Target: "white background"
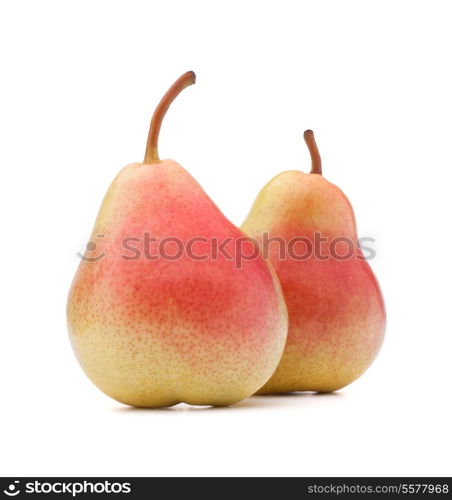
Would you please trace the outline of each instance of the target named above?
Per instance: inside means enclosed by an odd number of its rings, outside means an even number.
[[[0,9],[1,85],[0,100],[1,325],[0,330],[1,382],[0,475],[451,475],[451,309],[450,232],[452,164],[452,38],[450,1],[240,1],[217,2],[193,1],[40,1],[2,1]],[[388,313],[387,337],[379,358],[362,378],[337,394],[255,397],[226,409],[194,408],[182,405],[168,410],[135,410],[124,407],[100,393],[82,373],[69,346],[64,310],[68,289],[105,190],[122,165],[142,160],[151,112],[163,93],[182,72],[195,70],[199,80],[173,104],[162,128],[160,152],[185,166],[233,222],[240,225],[258,191],[273,176],[284,169],[309,169],[309,157],[301,138],[304,128],[314,128],[323,159],[325,177],[341,186],[354,206],[361,236],[376,237],[377,258],[371,263],[383,289]]]

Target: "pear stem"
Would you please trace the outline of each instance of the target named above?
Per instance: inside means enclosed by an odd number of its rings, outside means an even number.
[[[151,164],[159,161],[158,148],[158,139],[161,126],[164,117],[169,107],[174,100],[181,92],[185,88],[195,83],[196,79],[196,76],[193,70],[185,73],[177,79],[162,98],[155,110],[151,122],[147,142],[144,160],[144,164]]]
[[[310,174],[317,174],[322,175],[322,164],[321,159],[315,139],[314,134],[312,130],[306,130],[304,133],[304,139],[309,150],[311,157],[312,166]]]

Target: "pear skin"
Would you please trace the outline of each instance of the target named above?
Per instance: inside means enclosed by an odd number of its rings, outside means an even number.
[[[111,185],[103,201],[91,237],[100,260],[87,251],[71,285],[67,309],[70,339],[77,358],[86,374],[103,392],[122,403],[140,407],[164,407],[183,402],[195,405],[230,405],[252,395],[268,380],[276,368],[283,352],[288,328],[287,310],[278,279],[272,269],[261,256],[241,263],[241,253],[248,255],[255,250],[254,244],[225,217],[190,174],[175,161],[158,159],[157,142],[161,121],[170,103],[179,92],[195,80],[192,72],[182,76],[164,96],[153,117],[144,162],[131,164],[122,169]],[[215,246],[229,240],[226,256],[217,251]],[[158,246],[166,239],[164,247]]]
[[[313,168],[309,175],[295,170],[280,173],[262,189],[241,228],[249,235],[258,240],[264,249],[264,254],[272,263],[281,283],[289,314],[289,333],[283,357],[275,373],[258,394],[300,391],[328,392],[337,390],[353,382],[369,367],[380,349],[384,336],[386,317],[382,294],[376,279],[359,246],[354,214],[350,202],[341,190],[322,176],[320,158],[312,131],[306,131],[305,138],[311,153]]]

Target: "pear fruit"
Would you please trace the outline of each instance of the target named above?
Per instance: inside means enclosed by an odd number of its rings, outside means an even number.
[[[262,189],[242,227],[247,234],[260,242],[265,257],[271,261],[281,282],[289,314],[289,333],[283,357],[275,373],[259,392],[260,394],[299,391],[329,392],[337,390],[351,383],[366,370],[378,353],[383,340],[386,320],[383,298],[377,281],[359,246],[354,214],[350,203],[342,191],[322,176],[321,160],[312,130],[307,130],[304,136],[311,154],[312,173],[306,174],[296,170],[285,171],[274,178]]]
[[[195,82],[194,72],[187,72],[178,79],[163,97],[152,118],[144,162],[131,164],[122,169],[113,181],[104,198],[87,248],[71,286],[67,308],[69,336],[78,361],[91,381],[105,393],[120,402],[137,407],[164,407],[183,402],[195,405],[230,405],[252,395],[268,380],[276,368],[283,352],[288,330],[287,311],[279,282],[273,270],[261,256],[243,262],[242,256],[256,252],[255,244],[227,219],[188,172],[173,160],[159,160],[157,145],[161,122],[170,104],[183,89]]]

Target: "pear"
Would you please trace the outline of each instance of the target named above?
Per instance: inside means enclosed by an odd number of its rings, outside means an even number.
[[[226,218],[189,173],[173,160],[159,160],[157,144],[161,122],[170,104],[183,89],[195,82],[194,72],[187,72],[178,79],[163,97],[152,118],[144,162],[131,164],[122,169],[113,181],[104,198],[87,249],[74,278],[69,295],[67,310],[70,339],[78,361],[91,381],[106,394],[124,404],[140,407],[164,407],[183,402],[195,405],[230,405],[252,395],[268,380],[276,368],[283,352],[288,330],[287,311],[279,282],[272,268],[260,255],[244,261],[244,257],[257,252],[254,243]]]
[[[309,129],[304,135],[312,160],[312,173],[306,174],[296,170],[285,171],[274,178],[262,189],[242,227],[247,234],[258,240],[263,247],[264,256],[271,261],[280,279],[289,312],[289,333],[283,357],[275,373],[259,393],[263,394],[296,391],[309,391],[328,392],[337,390],[351,383],[366,370],[378,353],[383,340],[386,320],[383,299],[378,283],[358,243],[354,213],[350,203],[342,191],[322,176],[321,160],[313,133]]]

